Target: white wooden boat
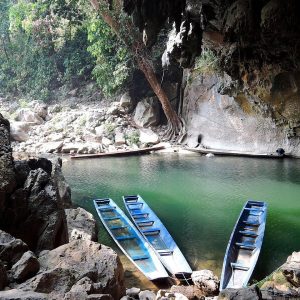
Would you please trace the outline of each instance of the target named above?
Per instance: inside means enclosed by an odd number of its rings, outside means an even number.
[[[131,195],[129,196],[123,196],[124,203],[134,223],[144,237],[150,244],[156,252],[161,261],[167,270],[174,276],[181,279],[185,279],[190,278],[192,271],[184,256],[170,234],[157,216],[142,198],[140,195]]]
[[[246,286],[252,274],[258,259],[262,245],[266,225],[267,205],[265,202],[248,200],[243,208],[236,224],[234,228],[229,241],[224,259],[220,285],[220,290],[228,288],[241,288]]]
[[[108,198],[103,199],[97,199],[93,201],[97,212],[102,223],[118,246],[134,265],[150,280],[154,280],[168,277],[168,274],[158,258],[155,252],[149,244],[143,237],[128,218],[112,199]]]

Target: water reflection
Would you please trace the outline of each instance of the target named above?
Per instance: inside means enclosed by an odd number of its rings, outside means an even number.
[[[141,194],[165,224],[194,269],[205,268],[209,267],[219,274],[222,266],[223,257],[229,237],[243,204],[248,198],[268,201],[269,207],[265,239],[254,277],[260,279],[278,267],[293,250],[300,250],[300,237],[298,233],[300,228],[300,205],[299,201],[300,189],[300,167],[299,160],[275,160],[231,157],[216,157],[209,159],[205,157],[171,155],[167,154],[124,158],[112,158],[93,160],[71,161],[64,164],[64,172],[72,188],[73,201],[95,214],[92,204],[91,199],[98,197],[111,197],[124,209],[121,196],[127,194]],[[104,229],[100,231],[100,241],[112,247],[116,247]]]

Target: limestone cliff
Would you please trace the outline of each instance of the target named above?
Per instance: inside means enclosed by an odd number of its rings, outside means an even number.
[[[300,2],[296,0],[281,1],[277,0],[228,0],[224,1],[216,0],[186,0],[176,1],[176,10],[174,1],[154,1],[126,0],[124,9],[133,15],[139,27],[148,36],[155,36],[163,27],[168,28],[167,21],[175,24],[164,55],[164,60],[167,64],[176,61],[184,68],[192,70],[197,55],[206,50],[212,51],[217,59],[218,70],[211,74],[201,73],[196,76],[192,71],[185,89],[182,102],[183,114],[188,126],[189,142],[197,143],[197,135],[203,135],[203,144],[208,147],[246,151],[275,151],[279,146],[293,154],[299,156],[300,118],[299,102],[300,98],[300,20],[297,15],[300,10]],[[153,23],[153,15],[159,15],[159,22]]]

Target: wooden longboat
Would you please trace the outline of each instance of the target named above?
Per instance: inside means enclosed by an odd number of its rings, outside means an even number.
[[[170,274],[180,279],[189,279],[192,271],[188,263],[172,237],[166,228],[157,216],[142,198],[140,195],[132,195],[128,196],[123,196],[123,200],[128,212],[130,215],[133,222],[143,236],[150,244],[156,252],[161,261]]]
[[[132,263],[150,280],[154,280],[169,277],[165,269],[161,263],[155,252],[149,244],[143,237],[120,208],[116,204],[113,200],[109,198],[97,199],[93,201],[98,215],[104,226],[115,242]]]
[[[202,148],[190,148],[186,147],[185,149],[189,151],[201,154],[213,154],[217,156],[231,156],[244,157],[261,158],[280,159],[282,159],[286,157],[289,157],[289,154],[279,155],[276,153],[261,153],[243,152],[227,150],[208,149]]]
[[[100,158],[108,157],[123,156],[128,156],[135,155],[148,154],[153,151],[156,151],[161,150],[165,148],[166,147],[162,145],[162,146],[147,147],[147,148],[131,150],[123,150],[110,152],[93,154],[82,154],[71,156],[70,155],[71,159],[79,159]]]
[[[231,235],[224,258],[220,286],[220,290],[228,288],[241,288],[246,286],[252,274],[258,259],[262,246],[266,223],[267,209],[267,205],[265,202],[248,200],[243,208]]]

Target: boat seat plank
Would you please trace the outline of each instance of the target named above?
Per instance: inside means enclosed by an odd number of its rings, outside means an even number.
[[[245,224],[251,226],[259,226],[261,223],[258,221],[246,221],[248,220],[242,222]]]
[[[127,205],[131,210],[130,206],[135,206],[140,205],[141,208],[144,204],[145,203],[139,202],[135,202],[133,203],[127,203]]]
[[[109,206],[105,207],[98,207],[98,210],[101,212],[103,212],[115,210],[116,207],[112,206]]]
[[[133,213],[132,216],[133,217],[146,216],[144,215],[148,216],[150,214],[148,213]]]
[[[160,233],[160,229],[158,228],[151,228],[153,229],[143,230],[142,229],[142,233],[146,234],[144,235],[151,234],[159,234]]]
[[[114,217],[103,217],[103,220],[108,221],[117,220],[121,218],[116,216]]]
[[[231,263],[231,267],[234,269],[236,269],[244,271],[248,271],[249,269],[250,268],[239,263]]]
[[[108,199],[98,199],[100,200],[95,200],[95,201],[97,205],[106,204],[110,203],[110,200]]]
[[[115,237],[116,239],[120,241],[130,239],[132,239],[137,238],[133,235],[129,235],[127,236],[123,236]]]
[[[163,256],[172,255],[173,253],[173,251],[168,249],[165,249],[161,250],[157,250],[158,253]]]
[[[151,258],[147,255],[137,255],[135,256],[131,256],[133,260],[143,260]]]
[[[122,225],[120,226],[113,226],[109,228],[112,230],[114,230],[127,228],[129,227],[126,225]]]
[[[257,248],[255,247],[257,246],[247,243],[241,243],[237,242],[235,243],[236,245],[237,246],[242,249],[252,251]]]
[[[263,207],[259,208],[261,207],[252,207],[248,208],[245,208],[245,210],[250,211],[262,211],[262,213],[265,209]]]
[[[136,224],[140,227],[148,227],[153,225],[154,223],[154,221],[150,220],[148,221],[144,221],[136,222]]]
[[[254,237],[256,238],[258,235],[256,232],[252,231],[244,230],[240,230],[239,233],[245,236]]]

